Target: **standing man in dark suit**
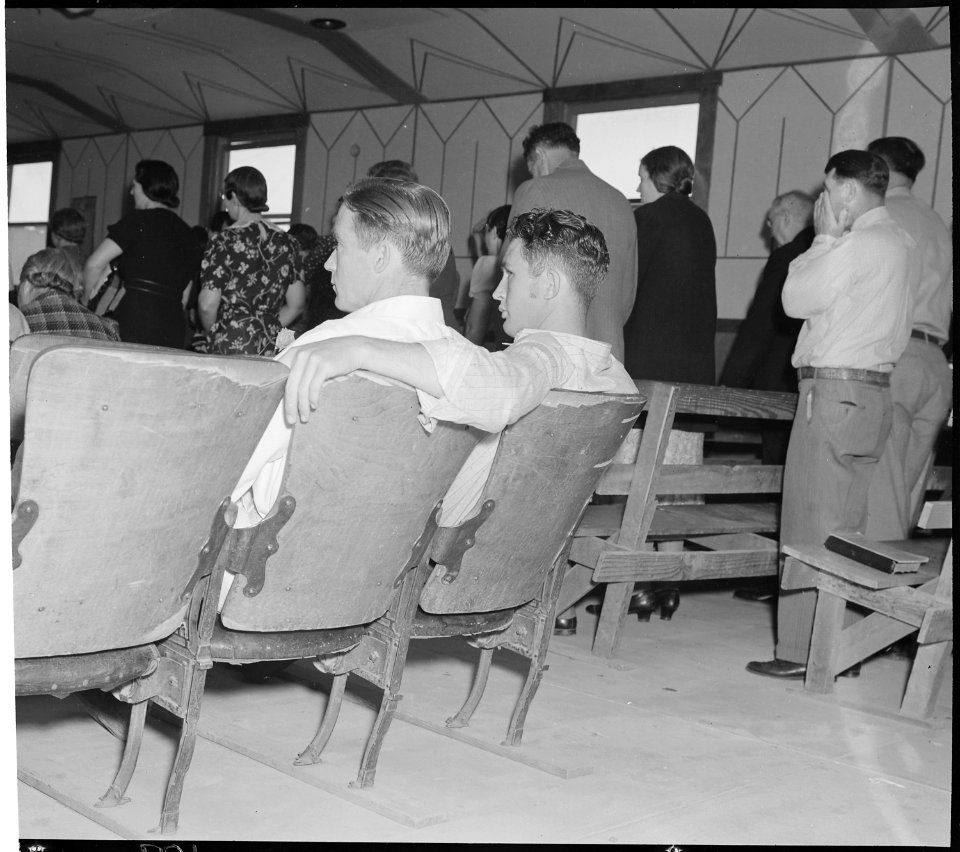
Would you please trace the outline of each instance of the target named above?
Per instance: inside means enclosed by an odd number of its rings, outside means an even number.
[[[783,310],[781,295],[791,262],[811,247],[815,234],[812,223],[813,199],[805,193],[795,190],[776,197],[768,212],[766,221],[774,246],[766,264],[752,302],[725,363],[719,383],[724,386],[797,393],[796,370],[792,367],[791,358],[803,320],[788,317]],[[784,464],[788,435],[777,432],[764,432],[763,437],[763,463],[768,464]]]

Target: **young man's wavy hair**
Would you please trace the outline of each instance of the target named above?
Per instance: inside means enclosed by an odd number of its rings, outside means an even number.
[[[521,253],[534,275],[541,275],[548,263],[563,271],[578,295],[584,310],[588,308],[609,268],[610,257],[603,233],[583,217],[570,211],[535,208],[529,212],[516,216],[510,224],[509,235],[521,242]]]
[[[437,278],[447,261],[450,253],[450,217],[448,207],[438,193],[428,187],[408,181],[386,178],[368,178],[351,185],[344,194],[341,203],[354,214],[355,231],[360,245],[365,251],[384,239],[398,249],[408,272],[425,278],[431,282]]]

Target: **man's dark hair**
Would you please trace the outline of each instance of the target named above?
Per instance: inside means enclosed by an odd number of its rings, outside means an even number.
[[[388,160],[374,164],[368,169],[367,176],[373,178],[383,178],[403,180],[409,181],[415,183],[419,183],[419,179],[417,174],[410,163],[400,160]]]
[[[608,270],[610,259],[603,233],[583,217],[567,210],[551,210],[535,208],[529,212],[516,216],[510,224],[509,235],[522,243],[521,253],[534,275],[541,275],[547,264],[555,265],[564,271],[578,295],[584,309],[588,308]]]
[[[921,149],[911,140],[905,137],[882,137],[871,142],[866,150],[881,157],[887,164],[890,170],[903,174],[912,182],[916,179],[917,175],[925,167],[925,157]]]
[[[836,170],[836,177],[840,179],[851,179],[857,181],[867,190],[883,198],[885,194],[889,180],[889,169],[883,158],[870,152],[856,149],[849,149],[833,155],[829,160],[824,170],[824,174],[829,174],[832,170]]]
[[[532,127],[523,141],[523,159],[528,160],[537,147],[565,147],[577,154],[580,152],[580,141],[572,127],[564,122],[555,122]]]

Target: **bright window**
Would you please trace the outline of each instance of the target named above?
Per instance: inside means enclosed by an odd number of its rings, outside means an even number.
[[[699,115],[699,103],[683,104],[598,112],[582,112],[576,118],[576,132],[581,141],[581,158],[596,175],[617,188],[631,201],[639,201],[638,174],[640,159],[655,148],[672,145],[683,149],[695,164]]]
[[[28,257],[46,246],[48,217],[50,213],[53,167],[53,161],[16,163],[9,168],[8,225],[8,258],[10,287],[15,288],[19,283],[19,275],[23,265]]]

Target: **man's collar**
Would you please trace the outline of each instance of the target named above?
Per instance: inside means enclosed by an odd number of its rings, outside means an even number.
[[[850,230],[857,230],[871,226],[885,219],[891,218],[885,206],[881,204],[861,214],[853,223]]]
[[[911,187],[905,184],[889,188],[886,190],[886,197],[911,197],[912,195]]]
[[[350,313],[349,316],[378,316],[387,315],[393,318],[434,319],[441,323],[443,322],[442,306],[440,300],[429,296],[401,295],[375,301]]]

